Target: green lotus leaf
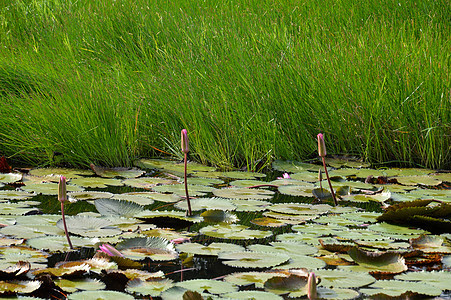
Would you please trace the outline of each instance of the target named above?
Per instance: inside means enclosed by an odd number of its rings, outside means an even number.
[[[318,240],[318,236],[322,234],[321,233],[313,234],[308,234],[297,232],[299,233],[289,233],[281,234],[277,235],[276,239],[277,241],[286,242],[297,242],[306,243],[312,245],[320,245],[320,244]]]
[[[309,255],[314,254],[318,252],[317,248],[304,243],[296,242],[271,242],[270,245],[265,245],[257,244],[249,245],[247,248],[252,251],[261,252],[268,252],[270,253],[275,252],[291,254],[296,253],[294,254]]]
[[[411,221],[412,219],[412,223],[420,227],[422,227],[431,231],[438,232],[451,232],[451,221],[450,221],[446,219],[440,219],[432,217],[419,215],[413,215]]]
[[[350,186],[341,186],[337,188],[335,192],[337,197],[343,197],[351,194],[351,190]]]
[[[313,184],[309,185],[308,184],[302,185],[287,185],[279,186],[278,189],[281,194],[283,194],[293,196],[312,197]]]
[[[102,258],[97,258],[95,257],[90,259],[77,261],[61,261],[55,264],[56,273],[59,272],[58,269],[66,269],[69,271],[74,268],[75,269],[79,268],[83,269],[83,266],[87,264],[89,272],[100,273],[104,270],[117,269],[117,263],[111,262],[109,258],[108,259]],[[112,260],[115,257],[111,257]]]
[[[207,186],[224,184],[224,182],[222,179],[216,178],[205,178],[195,177],[191,177],[187,179],[188,184],[199,185],[203,185]],[[184,183],[184,180],[180,180],[180,183]]]
[[[306,296],[308,287],[307,284],[307,278],[303,276],[291,275],[287,277],[281,276],[275,276],[267,280],[264,285],[265,290],[274,294],[281,295],[289,293],[296,293],[295,297],[299,297]]]
[[[82,178],[77,178],[71,179],[70,183],[79,186],[86,188],[106,188],[109,186],[121,186],[124,184],[121,180],[112,178],[92,177],[84,177]]]
[[[181,300],[183,299],[196,300],[206,299],[211,300],[217,300],[222,299],[221,297],[213,295],[214,294],[195,292],[179,286],[175,286],[165,291],[160,295],[161,299],[166,300],[176,300],[174,299]]]
[[[390,224],[383,222],[381,223],[373,224],[368,227],[368,229],[381,233],[386,234],[393,236],[406,235],[411,235],[428,234],[429,232],[419,229],[412,229],[410,228],[397,225]]]
[[[244,299],[242,300],[249,299],[270,300],[280,300],[284,299],[281,296],[273,294],[268,292],[262,291],[244,290],[246,291],[241,291],[229,293],[222,295],[227,299],[238,299],[236,300]]]
[[[262,218],[257,218],[250,221],[251,223],[259,226],[268,227],[281,227],[289,225],[298,224],[300,223],[297,221],[285,220],[281,220],[273,218],[267,217],[260,217]]]
[[[111,199],[118,200],[126,201],[135,203],[142,206],[154,204],[154,200],[148,197],[138,195],[126,194],[114,194],[111,198]]]
[[[84,176],[90,176],[94,175],[93,171],[92,170],[84,169],[76,169],[56,168],[36,168],[38,169],[33,169],[29,171],[29,175],[44,177],[51,178],[50,180],[58,181],[60,176],[64,176],[68,179],[77,178]]]
[[[0,247],[7,246],[18,245],[23,243],[24,241],[24,239],[17,239],[5,237],[1,237],[0,240]]]
[[[33,211],[37,211],[37,209],[33,207],[28,207],[23,203],[2,203],[1,206],[1,211],[0,213],[4,215],[23,215],[29,213]]]
[[[359,212],[348,213],[341,215],[344,218],[355,221],[359,222],[370,223],[375,223],[377,222],[377,218],[383,214],[375,212],[371,212],[357,211]]]
[[[432,199],[430,198],[437,200],[442,201],[449,204],[451,201],[451,190],[435,189],[418,189],[416,190],[412,190],[405,196],[409,196],[415,199]]]
[[[431,272],[423,271],[420,272],[410,272],[398,275],[395,276],[395,279],[399,280],[420,282],[431,285],[436,287],[442,290],[451,290],[450,284],[451,280],[451,272],[443,271],[433,271]]]
[[[17,200],[26,200],[36,196],[36,194],[18,190],[1,190],[0,193],[0,199]]]
[[[333,224],[341,226],[358,226],[363,223],[362,222],[350,220],[342,216],[336,215],[323,215],[318,218],[314,219],[315,224],[316,223],[325,224]]]
[[[110,198],[114,195],[113,194],[109,192],[89,191],[82,191],[78,192],[69,192],[67,195],[69,199],[70,202],[99,199],[106,198]]]
[[[203,218],[205,222],[212,223],[219,223],[223,222],[228,223],[234,223],[238,221],[239,220],[236,216],[236,215],[224,211],[220,209],[215,209],[213,210],[208,210],[203,212],[200,216]]]
[[[168,222],[169,224],[170,219],[175,219],[171,221],[177,221],[179,224],[182,220],[188,223],[197,223],[203,221],[203,220],[204,219],[199,216],[186,216],[186,213],[181,211],[156,211],[144,210],[136,215],[135,217],[141,219],[151,222],[154,221],[151,219],[168,218]],[[170,225],[166,224],[166,227],[170,227]]]
[[[56,225],[56,223],[61,217],[60,215],[48,214],[42,214],[40,215],[34,215],[20,216],[16,217],[16,220],[18,225],[52,225],[52,226]]]
[[[272,231],[264,231],[247,229],[247,226],[231,224],[218,224],[204,227],[199,230],[200,233],[214,238],[231,239],[243,240],[244,239],[257,239],[266,238],[272,235]]]
[[[50,195],[57,195],[58,193],[58,184],[56,183],[41,183],[39,184],[31,184],[24,186],[21,187],[21,189],[27,192],[33,192],[37,194]],[[66,187],[68,192],[83,191],[84,189],[85,188],[79,186],[68,184]]]
[[[121,292],[113,291],[79,291],[68,295],[68,299],[71,300],[109,300],[113,299],[130,300],[134,300],[134,297],[128,294],[126,294]]]
[[[392,168],[390,169],[384,170],[385,173],[390,174],[386,176],[422,176],[437,172],[435,170],[416,168],[400,168],[396,169]]]
[[[266,177],[266,175],[261,173],[254,172],[234,171],[230,171],[228,172],[223,172],[221,173],[221,177],[231,178],[236,179],[244,179],[242,180],[249,179],[253,179]]]
[[[275,252],[271,253],[248,251],[242,251],[240,252],[223,252],[219,253],[218,258],[223,260],[222,263],[229,266],[243,268],[268,268],[277,266],[282,264],[286,262],[290,259],[289,255],[283,253],[279,253]]]
[[[121,194],[124,195],[134,195],[142,197],[146,197],[154,200],[157,201],[169,203],[173,203],[178,201],[182,199],[181,196],[180,196],[173,194],[166,194],[154,192],[129,192],[131,193]],[[148,205],[141,203],[137,203],[143,205]]]
[[[242,188],[246,188],[258,185],[266,184],[267,183],[257,180],[234,180],[229,183],[230,186],[235,187]]]
[[[327,213],[330,210],[331,206],[325,204],[313,205],[308,204],[290,203],[277,203],[267,208],[270,210],[276,212],[295,215],[318,215]]]
[[[323,200],[331,199],[332,197],[332,195],[329,190],[328,190],[324,188],[314,188],[316,189],[312,189],[312,194],[316,199]]]
[[[104,216],[115,216],[128,217],[132,217],[143,211],[144,207],[136,203],[124,200],[106,199],[99,199],[95,201],[95,206],[98,212]]]
[[[224,280],[233,284],[241,286],[246,286],[254,283],[256,288],[264,288],[264,283],[269,279],[275,276],[283,277],[287,277],[290,275],[286,273],[274,272],[257,272],[242,272],[232,273],[224,277]]]
[[[322,247],[327,250],[331,252],[337,253],[347,253],[351,248],[355,247],[355,243],[351,242],[342,241],[338,241],[335,239],[319,239],[319,241]]]
[[[315,173],[307,171],[302,171],[304,172],[299,172],[292,174],[290,174],[291,179],[296,180],[313,183],[319,181],[317,172]]]
[[[198,172],[212,172],[216,170],[216,168],[211,166],[208,166],[194,162],[188,162],[187,166],[187,170],[189,174],[192,174]],[[167,164],[163,166],[164,171],[177,175],[183,175],[184,173],[184,164],[182,161],[181,163],[177,163]]]
[[[404,258],[398,253],[388,252],[369,252],[361,250],[355,247],[348,251],[348,253],[352,259],[361,266],[367,268],[372,271],[378,272],[393,273],[400,273],[408,269],[407,268]]]
[[[356,177],[356,175],[360,170],[352,168],[339,168],[341,169],[337,169],[329,171],[329,176],[352,177]],[[376,172],[378,172],[376,170],[372,169],[362,169],[364,173],[366,171],[364,170],[369,170],[371,173],[366,176],[361,176],[365,178],[369,175],[372,175],[373,171]]]
[[[191,254],[211,256],[217,256],[221,252],[231,251],[235,252],[244,251],[244,247],[235,244],[227,243],[212,243],[207,246],[201,244],[195,243],[184,243],[175,246],[179,252],[191,253]]]
[[[75,215],[77,216],[67,216],[66,219],[67,228],[70,233],[82,236],[93,237],[101,237],[114,236],[119,234],[123,232],[116,227],[112,226],[112,222],[105,218],[90,217]],[[62,220],[59,220],[56,225],[60,229],[64,230],[64,228]]]
[[[0,183],[13,183],[22,180],[22,174],[20,173],[0,173]]]
[[[166,185],[156,186],[152,188],[154,191],[162,193],[173,193],[182,197],[186,195],[185,189],[185,185],[183,184],[175,184],[171,185]],[[195,185],[188,184],[188,189],[189,195],[193,197],[198,196],[202,196],[206,195],[206,193],[212,192],[216,190],[215,188],[209,186],[205,186]]]
[[[122,275],[124,276],[126,280],[132,280],[137,278],[148,281],[158,279],[163,279],[165,275],[162,271],[153,272],[153,273],[141,270],[132,269],[120,270],[116,270],[118,269],[114,270],[105,270],[105,272],[103,272],[106,276],[106,277],[110,276],[118,278],[117,277]]]
[[[261,211],[265,210],[270,204],[271,206],[271,202],[261,200],[247,199],[231,199],[230,201],[232,204],[236,206],[235,212],[236,211],[241,211],[239,212],[248,211],[253,211],[251,212]]]
[[[345,167],[356,168],[363,168],[368,167],[371,165],[369,163],[360,161],[360,160],[351,159],[343,158],[328,158],[327,160],[327,164],[335,168]]]
[[[302,269],[319,269],[323,268],[327,265],[326,264],[323,260],[309,256],[300,254],[292,253],[288,253],[286,254],[290,256],[290,260],[286,263],[282,265],[277,266],[278,269],[288,270],[304,268]]]
[[[137,188],[141,188],[148,189],[158,185],[164,185],[173,184],[177,183],[173,180],[163,178],[155,177],[143,177],[141,178],[126,179],[122,181],[125,185],[126,185]]]
[[[381,280],[374,283],[367,288],[361,289],[360,288],[360,292],[366,295],[372,296],[373,295],[382,294],[394,297],[400,296],[407,292],[412,292],[417,293],[422,295],[433,296],[438,296],[442,293],[441,289],[431,285],[423,283],[415,282],[392,280]]]
[[[433,177],[427,175],[423,175],[421,176],[405,176],[395,177],[395,178],[400,184],[405,185],[413,186],[420,185],[430,186],[434,186],[438,185],[442,183],[443,182]]]
[[[279,220],[285,220],[289,222],[291,224],[295,224],[295,225],[299,224],[304,223],[307,221],[317,218],[317,216],[315,215],[293,215],[285,214],[271,211],[267,211],[262,214],[266,217],[271,218],[273,218]]]
[[[41,286],[42,282],[37,280],[31,281],[22,281],[14,280],[12,281],[0,281],[0,294],[22,293],[26,293],[25,294],[34,292],[36,290]]]
[[[451,247],[443,244],[444,242],[444,238],[440,236],[432,235],[426,235],[422,234],[417,238],[413,238],[409,240],[411,246],[415,249],[417,249],[422,251],[426,253],[443,253],[447,254],[451,253]]]
[[[183,238],[189,239],[191,235],[194,235],[192,233],[184,232],[178,232],[172,229],[166,229],[156,228],[154,229],[142,231],[142,234],[151,237],[159,237],[164,238],[168,240],[171,240]]]
[[[54,225],[36,225],[28,224],[26,225],[13,225],[1,228],[0,229],[0,233],[5,235],[16,236],[14,237],[29,239],[43,236],[47,234],[55,235],[64,234],[64,231],[58,228]]]
[[[292,230],[297,231],[303,234],[308,233],[318,236],[335,235],[339,232],[348,230],[348,228],[342,226],[336,225],[330,225],[310,224],[307,224],[303,225],[296,225],[292,226]]]
[[[442,260],[442,264],[448,268],[451,268],[451,255],[446,255],[448,256],[443,256]]]
[[[354,290],[350,289],[330,288],[318,287],[317,290],[317,294],[320,299],[330,299],[339,300],[350,299],[354,299],[359,297],[360,293]]]
[[[384,192],[377,194],[373,195],[355,194],[344,196],[341,198],[345,201],[358,202],[367,202],[372,201],[379,202],[383,202],[391,198],[391,193],[389,192]]]
[[[197,211],[205,209],[211,209],[229,211],[233,210],[237,207],[231,203],[228,199],[214,197],[212,198],[203,198],[191,199],[191,208],[193,211]],[[182,210],[188,210],[187,201],[181,201],[174,205],[174,207],[175,207]]]
[[[148,295],[152,297],[156,297],[160,296],[162,292],[174,286],[173,280],[169,279],[165,279],[146,281],[142,281],[139,277],[128,282],[126,286],[126,291],[130,293],[136,293],[140,295]]]
[[[397,242],[391,239],[384,239],[382,240],[373,240],[369,241],[365,240],[354,240],[355,243],[360,246],[381,249],[389,249],[400,250],[404,249],[405,251],[410,246],[408,243],[404,242]]]
[[[144,259],[148,257],[154,260],[160,261],[176,259],[178,256],[173,244],[167,240],[163,238],[157,237],[149,237],[145,238],[134,238],[125,240],[117,244],[116,247],[125,257],[136,260],[140,260]]]
[[[273,185],[278,187],[288,185],[294,185],[301,186],[308,182],[287,178],[289,179],[285,179],[281,178],[283,179],[278,179],[268,182],[268,184]]]
[[[161,169],[165,167],[163,166],[170,165],[176,163],[175,161],[160,159],[138,159],[140,160],[136,160],[134,163],[135,166],[147,169]]]
[[[26,242],[27,245],[33,248],[38,249],[49,251],[60,251],[62,252],[70,250],[66,237],[63,235],[58,236],[50,235],[46,235],[28,239]],[[75,237],[71,237],[72,244],[75,248],[82,247],[94,247],[97,241],[97,240],[85,238]]]
[[[22,246],[15,246],[11,247],[10,246],[6,247],[0,247],[0,261],[9,263],[14,264],[18,263],[20,261],[27,261],[31,263],[42,263],[47,261],[48,254],[46,252]]]
[[[304,170],[313,169],[317,167],[317,166],[312,164],[293,161],[289,161],[275,160],[272,164],[273,169],[283,172],[294,173],[299,172]]]
[[[98,290],[103,290],[106,286],[104,283],[97,279],[85,278],[83,279],[70,280],[66,279],[58,279],[54,280],[55,284],[59,287],[66,292],[71,293],[75,292],[78,290],[89,290],[93,291]]]
[[[98,176],[106,178],[112,178],[116,177],[127,178],[135,178],[140,176],[144,174],[146,172],[145,171],[135,168],[128,168],[120,167],[110,168],[98,166],[91,164],[91,168]]]
[[[375,282],[376,280],[375,278],[367,273],[359,272],[350,272],[339,270],[328,270],[322,269],[320,270],[316,270],[315,273],[321,280],[320,286],[324,287],[333,288],[356,288],[368,285]]]
[[[216,280],[204,279],[197,279],[193,280],[188,280],[181,282],[176,283],[176,286],[184,288],[191,291],[202,292],[206,291],[212,294],[220,294],[218,295],[234,292],[238,290],[236,286],[228,282]]]
[[[239,188],[223,188],[221,189],[215,189],[213,192],[214,195],[218,197],[236,199],[258,199],[262,200],[267,199],[272,199],[275,192],[271,191],[262,189]]]

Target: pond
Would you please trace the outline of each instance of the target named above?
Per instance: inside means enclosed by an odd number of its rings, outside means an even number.
[[[301,162],[274,161],[272,172],[264,173],[237,171],[222,172],[212,167],[193,163],[188,164],[188,187],[193,216],[188,216],[182,163],[163,159],[140,159],[134,168],[105,168],[93,165],[91,170],[52,168],[23,169],[19,172],[0,174],[1,189],[0,242],[0,295],[5,296],[28,296],[57,299],[109,299],[116,297],[123,299],[183,299],[189,296],[193,299],[276,299],[307,298],[309,274],[314,273],[317,279],[317,298],[322,299],[412,298],[450,297],[451,281],[451,173],[444,171],[393,168],[376,170],[358,161],[337,159],[327,159],[333,188],[339,200],[335,207],[326,181],[319,181],[318,172],[323,166],[318,162]],[[61,205],[57,198],[60,176],[66,176],[68,201],[64,206],[67,226],[74,249],[70,249],[61,219]]]

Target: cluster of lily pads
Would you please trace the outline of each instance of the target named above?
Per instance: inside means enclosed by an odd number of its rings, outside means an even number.
[[[189,163],[187,184],[193,216],[186,216],[187,202],[185,198],[184,164],[168,160],[140,159],[134,168],[105,168],[94,166],[89,170],[36,168],[24,173],[0,174],[0,181],[3,187],[0,191],[0,296],[12,295],[77,299],[95,299],[157,297],[164,299],[182,299],[186,293],[196,293],[195,299],[260,299],[307,298],[307,275],[313,271],[318,279],[317,297],[323,299],[347,299],[414,294],[435,297],[449,294],[451,287],[451,234],[449,228],[451,212],[451,173],[420,169],[397,169],[375,170],[360,162],[335,159],[328,160],[328,172],[339,206],[329,205],[332,196],[318,179],[319,164],[277,161],[273,163],[274,170],[289,175],[270,181],[264,173],[234,171],[224,172],[196,163]],[[66,217],[67,226],[75,251],[71,251],[65,237],[60,214],[46,214],[40,199],[45,195],[57,206],[58,182],[61,175],[67,177],[68,207],[86,201],[86,210]],[[218,278],[195,276],[211,258],[221,264],[225,272]],[[432,232],[421,226],[421,222],[431,221],[441,230]],[[121,255],[102,252],[104,244],[112,245]],[[377,211],[367,211],[361,208],[366,203],[376,203]],[[127,187],[128,192],[114,194],[111,187]],[[73,261],[71,252],[77,252],[84,258]],[[62,258],[54,265],[50,261],[58,255]],[[183,280],[183,276],[196,279]]]

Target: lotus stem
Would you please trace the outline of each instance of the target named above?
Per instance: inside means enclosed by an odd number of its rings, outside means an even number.
[[[69,236],[66,223],[64,209],[64,204],[67,199],[66,182],[66,178],[63,176],[61,176],[59,181],[58,190],[58,200],[59,200],[61,204],[61,208],[62,218],[65,234],[70,248],[72,250],[74,249]]]
[[[330,189],[331,194],[334,202],[335,207],[336,206],[338,205],[336,197],[334,192],[332,186],[329,176],[328,171],[326,166],[325,157],[327,153],[326,150],[324,138],[322,133],[320,133],[317,135],[318,145],[318,153],[322,160],[325,172]]]
[[[186,197],[188,209],[188,216],[192,216],[192,213],[190,201],[188,190],[187,177],[187,155],[189,151],[189,143],[187,131],[186,129],[182,129],[181,134],[181,148],[183,153],[184,151],[184,180]]]

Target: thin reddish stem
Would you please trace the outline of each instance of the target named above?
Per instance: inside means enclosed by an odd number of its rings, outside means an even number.
[[[188,208],[188,216],[192,216],[192,213],[190,201],[188,190],[187,179],[187,154],[185,151],[184,158],[184,179],[185,189],[186,197]]]
[[[69,236],[66,224],[64,209],[64,202],[61,202],[61,206],[62,218],[65,234],[69,245],[72,250],[74,249],[70,239]]]
[[[327,179],[330,189],[334,202],[335,207],[336,206],[338,205],[335,194],[333,190],[332,186],[328,173],[325,160],[325,157],[322,156],[323,165],[324,167]]]

